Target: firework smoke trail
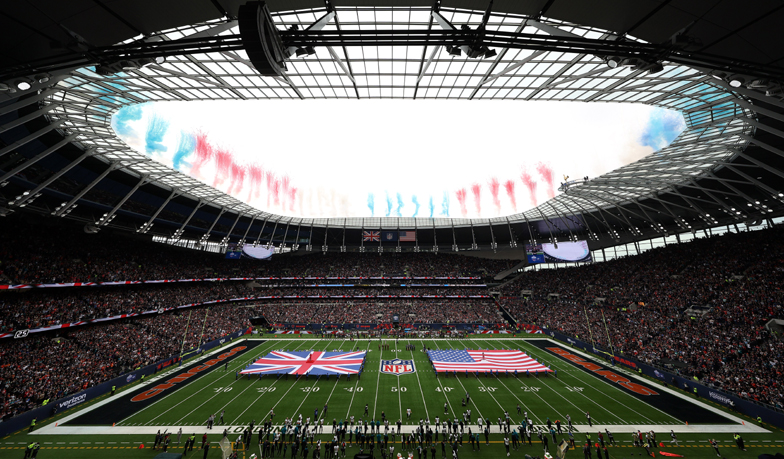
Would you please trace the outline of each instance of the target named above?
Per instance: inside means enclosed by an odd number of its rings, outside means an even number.
[[[247,200],[251,202],[251,198],[255,200],[258,199],[260,192],[264,179],[264,172],[262,168],[256,164],[251,164],[248,168],[248,174],[250,183],[248,196]]]
[[[450,202],[449,193],[445,191],[443,194],[443,197],[441,205],[441,213],[440,215],[447,217],[449,217],[449,212]]]
[[[284,175],[281,179],[280,194],[281,198],[282,208],[285,209],[287,204],[285,202],[289,195],[289,189],[291,185],[290,183],[290,179],[288,175]]]
[[[267,198],[267,207],[270,207],[271,203],[272,195],[273,195],[274,183],[277,179],[276,175],[272,171],[267,171],[266,176]]]
[[[274,204],[276,206],[280,206],[281,201],[280,196],[281,198],[281,180],[277,177],[272,184],[272,188]]]
[[[429,201],[429,218],[433,218],[434,214],[434,201],[432,196],[430,196]]]
[[[232,163],[230,170],[230,177],[231,182],[227,194],[232,195],[239,194],[243,189],[245,185],[245,180],[247,173],[247,166],[235,163]]]
[[[392,199],[388,193],[387,191],[386,196],[386,200],[387,206],[386,215],[384,216],[388,217],[391,215],[393,207],[393,203]]]
[[[555,196],[554,179],[554,173],[551,167],[541,162],[536,164],[536,168],[539,174],[543,179],[547,185],[546,191],[548,198],[552,198]]]
[[[477,183],[471,184],[471,190],[474,197],[475,204],[477,215],[481,215],[481,185]]]
[[[367,201],[367,205],[371,213],[371,217],[375,216],[374,215],[374,209],[375,205],[374,201],[374,197],[373,193],[368,193]]]
[[[521,179],[523,183],[529,192],[532,205],[535,206],[537,205],[536,193],[537,183],[531,176],[524,168],[521,174]]]
[[[214,150],[207,140],[206,134],[200,132],[196,136],[195,158],[193,166],[190,171],[192,176],[201,177],[201,168],[212,160],[214,156]]]
[[[467,210],[466,203],[467,193],[465,187],[460,189],[456,191],[456,196],[458,200],[460,206],[460,210],[463,217],[467,216]]]
[[[141,119],[143,115],[142,106],[138,104],[136,105],[126,106],[116,112],[112,119],[112,126],[118,135],[128,137],[137,137],[136,131],[132,127],[127,124],[132,121],[137,121]]]
[[[499,195],[500,184],[497,178],[493,177],[488,183],[490,190],[492,198],[493,203],[496,209],[496,213],[500,215],[501,205]]]
[[[511,202],[514,212],[517,212],[517,206],[515,192],[515,184],[513,180],[509,180],[504,183],[504,187],[507,194]]]
[[[296,187],[290,186],[288,190],[288,194],[289,210],[291,212],[293,212],[297,193],[297,189]]]
[[[145,137],[145,148],[148,154],[165,152],[167,149],[162,143],[162,142],[170,123],[157,114],[154,114],[149,121]]]
[[[191,154],[195,150],[196,140],[195,138],[191,133],[181,132],[178,148],[173,157],[173,168],[179,171],[183,164],[187,164],[185,158]]]
[[[416,195],[415,195],[413,196],[412,197],[412,201],[415,207],[415,210],[412,216],[413,217],[417,217],[420,208],[420,204]]]
[[[218,186],[223,184],[228,177],[230,169],[233,164],[233,158],[230,152],[223,149],[218,149],[215,153],[215,160],[216,172],[213,184],[213,186],[217,188]]]
[[[401,211],[404,205],[403,199],[401,193],[397,193],[396,195],[397,201],[397,207],[395,211],[395,216],[399,216],[398,217],[402,216],[402,212]]]

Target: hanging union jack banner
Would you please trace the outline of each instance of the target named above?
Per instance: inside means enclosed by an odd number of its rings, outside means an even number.
[[[363,241],[378,242],[380,242],[380,231],[363,231],[362,235],[363,237]]]
[[[240,374],[280,374],[303,375],[346,375],[357,374],[361,371],[367,351],[343,352],[305,351],[274,351],[256,361],[240,372]]]
[[[454,371],[461,372],[466,371],[473,372],[496,371],[513,373],[516,369],[519,373],[532,372],[551,372],[552,370],[538,362],[519,350],[436,350],[427,352],[436,372],[450,372]]]

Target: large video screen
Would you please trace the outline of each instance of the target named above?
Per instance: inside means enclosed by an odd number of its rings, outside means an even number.
[[[244,245],[242,248],[243,255],[256,259],[270,259],[274,252],[274,248],[268,248],[261,246],[256,247],[252,245]]]
[[[556,244],[549,243],[545,243],[533,245],[529,244],[526,245],[526,251],[529,264],[568,262],[591,262],[592,258],[586,240],[574,242],[560,242]]]

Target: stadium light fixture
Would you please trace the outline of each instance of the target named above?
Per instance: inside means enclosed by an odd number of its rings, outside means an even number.
[[[746,80],[742,77],[735,75],[729,78],[729,85],[734,88],[738,88],[744,85],[745,81]]]
[[[17,80],[15,83],[16,88],[22,91],[26,91],[30,89],[31,89],[32,86],[29,81],[25,80]]]

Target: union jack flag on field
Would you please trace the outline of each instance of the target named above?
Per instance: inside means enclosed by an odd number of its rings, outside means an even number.
[[[378,242],[380,242],[380,231],[363,231],[363,241]]]
[[[471,372],[498,371],[502,372],[507,370],[511,373],[516,370],[523,373],[527,371],[534,372],[551,372],[552,370],[538,362],[519,350],[436,350],[427,352],[436,372],[467,371]]]
[[[259,374],[326,375],[348,375],[360,373],[367,351],[344,352],[305,351],[274,351],[256,361],[240,372],[240,374]]]

